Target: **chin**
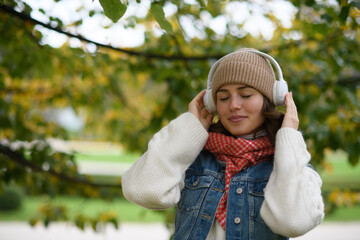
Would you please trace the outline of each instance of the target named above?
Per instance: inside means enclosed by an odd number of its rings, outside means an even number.
[[[252,134],[249,132],[244,132],[246,133],[242,132],[237,132],[239,133],[235,133],[231,135],[238,136],[242,136]]]
[[[238,131],[229,131],[232,135],[237,136],[246,135],[252,133],[248,131],[242,131],[236,130]]]
[[[232,135],[237,136],[246,135],[251,134],[255,132],[255,130],[248,131],[250,130],[246,129],[247,130],[239,129],[233,129],[231,130],[230,128],[230,131],[228,130]]]

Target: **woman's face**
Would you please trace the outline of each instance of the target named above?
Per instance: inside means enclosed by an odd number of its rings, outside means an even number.
[[[265,119],[262,113],[262,109],[264,100],[262,94],[253,88],[240,84],[229,84],[221,87],[217,92],[217,98],[216,102],[217,110],[220,120],[224,127],[233,135],[237,136],[249,134],[254,133],[263,123]]]

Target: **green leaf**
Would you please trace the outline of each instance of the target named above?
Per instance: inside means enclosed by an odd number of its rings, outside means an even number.
[[[344,6],[341,8],[340,16],[340,19],[344,22],[345,22],[349,14],[350,8],[350,6],[348,5]]]
[[[165,19],[165,15],[163,9],[159,4],[153,3],[151,5],[151,10],[150,8],[151,13],[162,29],[163,29],[169,34],[173,34],[173,32],[172,25]]]
[[[315,0],[306,0],[305,3],[305,5],[310,7],[314,5],[315,4]]]
[[[103,7],[105,15],[115,23],[124,15],[127,9],[127,7],[123,4],[122,4],[120,0],[99,0],[102,7]]]
[[[351,165],[355,167],[359,162],[360,158],[360,155],[358,154],[352,154],[350,155],[349,156],[349,161]]]
[[[89,17],[93,17],[94,16],[96,12],[94,10],[90,10],[92,11],[89,11]]]
[[[348,151],[347,151],[349,155],[348,156],[348,160],[352,166],[356,166],[359,163],[360,159],[360,152],[359,143],[360,142],[356,143],[352,146],[348,146]]]

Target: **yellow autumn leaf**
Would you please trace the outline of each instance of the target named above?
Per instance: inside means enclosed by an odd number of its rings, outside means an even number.
[[[330,115],[327,119],[327,123],[329,127],[332,132],[335,132],[338,127],[340,126],[341,122],[341,121],[338,117],[337,115],[334,114]]]

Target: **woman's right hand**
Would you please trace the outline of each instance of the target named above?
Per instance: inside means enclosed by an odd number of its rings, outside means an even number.
[[[199,119],[199,120],[206,130],[208,130],[212,121],[214,114],[213,113],[209,113],[204,106],[203,98],[204,94],[205,96],[206,90],[202,90],[189,104],[188,107],[188,111],[194,115],[195,117]]]

